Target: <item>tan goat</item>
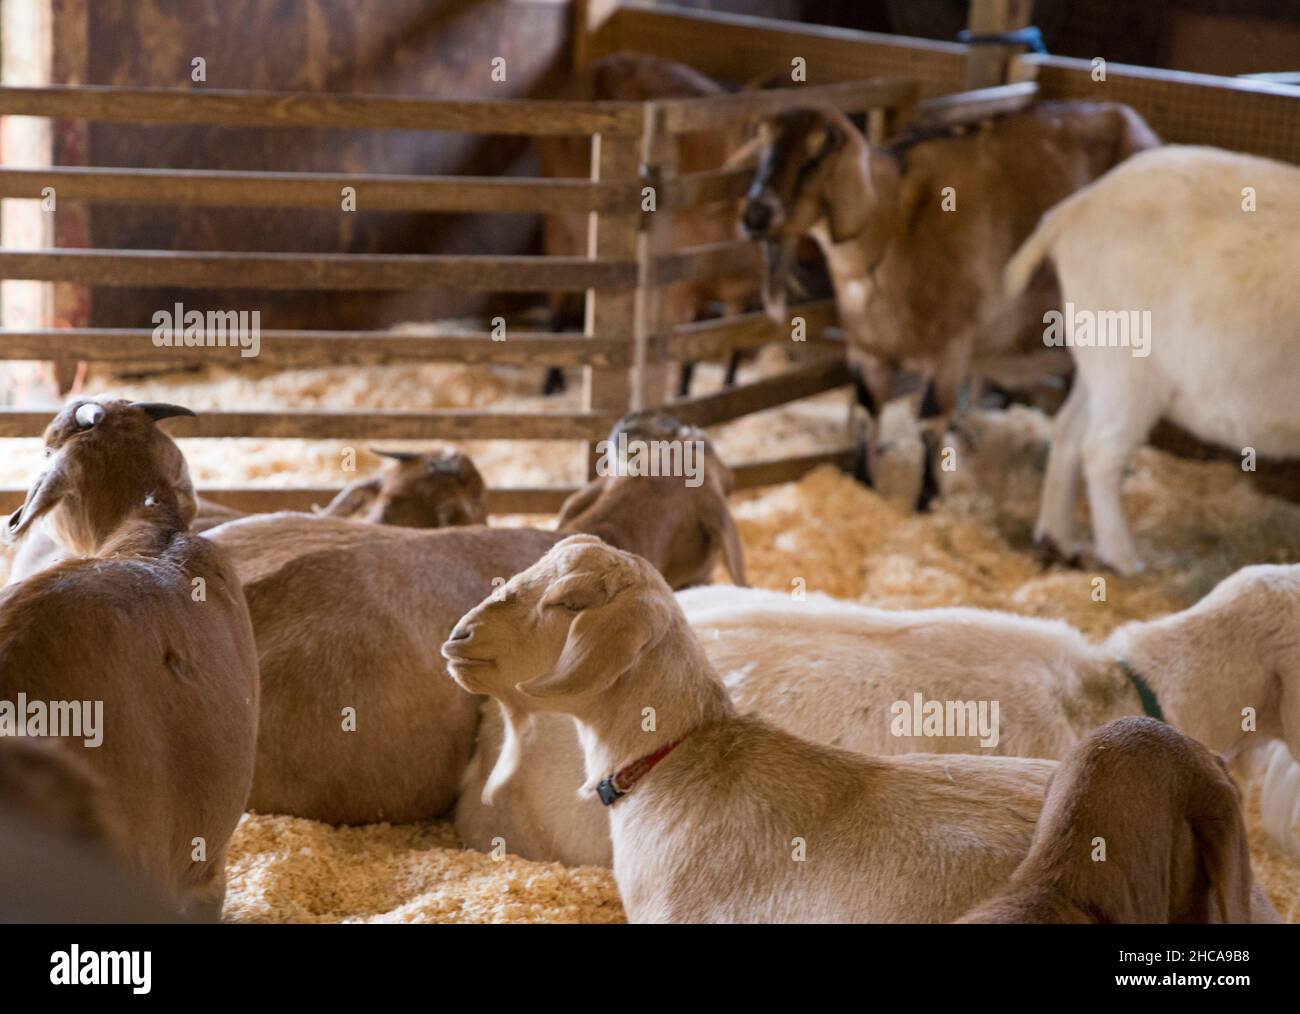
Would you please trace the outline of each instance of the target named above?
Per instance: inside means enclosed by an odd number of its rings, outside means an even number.
[[[952,919],[989,894],[1008,877],[1026,851],[1053,762],[956,756],[876,760],[808,743],[755,718],[738,716],[664,581],[644,560],[605,545],[593,536],[572,536],[464,617],[442,648],[454,679],[472,693],[492,693],[509,709],[570,714],[577,720],[587,763],[584,791],[608,800],[615,875],[630,922],[931,921]]]
[[[373,450],[377,454],[397,462],[375,475],[348,483],[326,506],[317,510],[314,515],[420,528],[434,528],[486,523],[485,483],[470,457],[453,450],[422,454],[416,452]],[[9,582],[17,581],[69,556],[37,526],[20,541],[9,576]],[[250,515],[216,502],[196,497],[197,510],[190,529],[200,534],[227,522]]]
[[[1222,759],[1164,723],[1143,716],[1115,720],[1092,734],[1063,760],[1050,785],[1030,850],[1005,888],[957,921],[966,923],[1250,923],[1254,885],[1239,792]]]
[[[726,506],[730,472],[705,443],[704,482],[691,488],[678,476],[605,477],[594,482],[564,507],[561,531],[471,527],[428,532],[293,515],[265,515],[225,524],[207,535],[230,553],[244,582],[256,636],[264,687],[256,773],[250,804],[257,811],[288,813],[338,823],[412,820],[440,815],[451,805],[474,743],[480,704],[448,680],[436,650],[461,614],[514,574],[534,562],[568,530],[600,529],[650,560],[677,587],[709,579],[721,550],[736,580],[744,579],[739,540]]]
[[[103,707],[98,746],[78,733],[64,742],[102,781],[107,801],[122,823],[118,848],[128,867],[158,886],[182,912],[218,914],[224,895],[226,846],[245,806],[252,777],[258,704],[258,674],[252,630],[240,584],[224,552],[187,529],[196,505],[184,457],[156,422],[190,410],[160,404],[80,401],[63,409],[45,432],[46,463],[21,508],[8,518],[6,533],[17,537],[42,518],[58,543],[80,558],[62,562],[0,592],[0,699]]]
[[[796,241],[805,234],[815,238],[828,264],[860,403],[872,421],[894,389],[897,371],[907,365],[924,379],[921,414],[942,424],[954,410],[973,357],[1020,351],[1043,351],[1043,314],[1059,305],[1059,293],[1050,271],[1039,271],[1026,292],[1009,305],[1002,298],[1002,269],[1045,211],[1135,152],[1159,143],[1138,115],[1124,105],[1050,101],[991,122],[986,128],[938,137],[905,137],[889,147],[871,146],[844,115],[834,110],[798,109],[783,113],[764,125],[759,141],[759,165],[742,214],[743,229],[768,247],[764,296],[768,311],[781,327],[789,327],[784,291]],[[868,444],[858,469],[868,482],[873,449]],[[927,452],[933,454],[940,427],[927,426]],[[923,502],[935,492],[928,466]]]

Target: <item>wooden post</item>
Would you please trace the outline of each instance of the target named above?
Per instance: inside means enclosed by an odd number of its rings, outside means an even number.
[[[574,0],[572,7],[573,16],[572,67],[574,71],[581,70],[593,61],[591,38],[612,15],[618,6],[618,0]]]
[[[586,290],[585,333],[587,337],[635,343],[638,289],[633,288],[610,291]],[[638,203],[624,213],[590,213],[588,225],[588,254],[590,258],[607,258],[630,261],[637,259],[640,215]],[[641,136],[597,134],[592,137],[592,181],[625,181],[640,179]],[[588,411],[602,411],[620,415],[628,411],[632,399],[627,368],[598,368],[584,367],[584,408]],[[595,444],[588,444],[588,478],[594,477],[598,455]]]
[[[673,231],[674,209],[662,205],[666,187],[677,175],[677,138],[662,129],[662,119],[658,106],[647,104],[646,129],[642,139],[642,166],[649,168],[650,176],[647,182],[655,188],[655,210],[644,214],[637,252],[638,272],[638,311],[633,353],[634,366],[632,400],[634,409],[653,408],[664,404],[668,397],[667,387],[669,364],[655,340],[665,326],[673,324],[668,315],[667,288],[654,282],[653,260],[660,254],[670,252],[674,247]]]
[[[1032,0],[971,0],[969,27],[972,36],[993,35],[1016,31],[1031,25]],[[967,90],[997,86],[1007,82],[1008,65],[1019,47],[1007,45],[971,44],[967,60],[965,86]]]

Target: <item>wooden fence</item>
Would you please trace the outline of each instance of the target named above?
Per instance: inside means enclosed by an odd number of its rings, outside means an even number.
[[[668,361],[720,356],[784,337],[759,313],[682,327],[657,327],[659,291],[672,282],[759,271],[759,248],[743,240],[674,250],[670,220],[676,211],[741,197],[748,181],[745,168],[678,175],[672,162],[678,133],[722,129],[814,100],[853,113],[894,114],[915,102],[918,87],[909,80],[883,79],[840,83],[814,88],[635,103],[516,100],[473,102],[418,99],[91,87],[0,88],[0,114],[122,122],[462,131],[533,135],[588,135],[592,141],[592,179],[434,177],[80,167],[0,168],[0,197],[38,199],[52,186],[60,202],[193,206],[261,206],[339,209],[343,187],[353,187],[366,210],[588,213],[594,218],[588,257],[261,253],[106,249],[0,250],[0,278],[120,286],[270,290],[413,290],[438,287],[501,292],[588,291],[585,334],[512,332],[501,342],[485,332],[438,337],[363,331],[262,331],[258,363],[274,366],[445,361],[486,364],[582,366],[585,374],[582,410],[541,412],[212,411],[168,424],[177,437],[481,440],[581,440],[592,449],[624,412],[662,402],[660,382]],[[212,361],[210,348],[154,347],[151,327],[0,330],[0,360],[66,359],[179,365]],[[821,354],[781,375],[672,405],[679,417],[705,427],[844,385],[848,378],[837,346],[824,344]],[[245,509],[301,507],[329,496],[330,490],[225,489],[214,498]],[[783,480],[845,454],[837,451],[742,467],[736,477],[741,487]],[[488,499],[492,511],[554,510],[569,489],[494,489]],[[49,412],[0,410],[0,437],[37,437],[49,420]],[[793,309],[806,317],[812,346],[834,317],[828,302]],[[643,186],[655,186],[655,211],[642,212]],[[21,498],[21,490],[0,491],[0,507],[8,509]]]
[[[0,197],[38,199],[49,185],[64,202],[338,209],[342,187],[353,186],[369,211],[590,213],[588,257],[441,256],[56,249],[0,251],[0,278],[205,288],[410,290],[446,286],[479,291],[587,291],[585,334],[512,333],[502,342],[485,333],[432,337],[357,331],[263,331],[260,362],[277,366],[438,361],[584,367],[584,400],[580,411],[533,413],[450,411],[209,412],[170,423],[178,437],[578,440],[592,448],[623,412],[657,402],[668,362],[712,357],[786,338],[759,313],[683,326],[660,326],[660,287],[671,282],[760,270],[757,246],[741,241],[674,250],[671,225],[674,212],[743,195],[746,169],[677,174],[675,137],[685,131],[720,130],[794,106],[822,103],[867,116],[876,138],[909,116],[937,123],[1014,109],[1041,95],[1129,101],[1172,141],[1212,143],[1300,162],[1300,93],[1277,85],[1115,66],[1097,83],[1087,64],[1055,58],[1016,58],[1007,69],[1013,84],[962,95],[969,49],[962,46],[704,12],[658,9],[633,3],[618,6],[577,34],[584,60],[627,48],[682,60],[709,74],[741,80],[788,71],[795,56],[807,61],[810,83],[787,89],[641,103],[515,100],[469,101],[90,87],[0,88],[0,114],[124,122],[456,131],[591,137],[591,180],[449,177],[62,167],[0,168]],[[818,339],[835,316],[828,302],[791,307],[808,321],[809,356],[776,376],[670,405],[682,419],[706,427],[842,386],[849,380],[839,348]],[[0,359],[207,362],[206,349],[154,348],[149,329],[0,330]],[[851,452],[845,447],[737,468],[739,488],[794,479],[823,461],[845,464]],[[332,489],[227,489],[214,498],[243,509],[301,508],[328,498]],[[552,511],[568,489],[493,489],[488,498],[492,512]],[[45,413],[0,410],[0,437],[36,437],[49,419]],[[657,211],[642,212],[642,187],[655,186]],[[0,490],[0,510],[13,509],[22,491]]]

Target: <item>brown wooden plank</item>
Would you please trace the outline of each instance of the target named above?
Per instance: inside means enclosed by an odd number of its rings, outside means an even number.
[[[831,390],[851,382],[851,377],[843,356],[827,356],[810,363],[798,366],[766,378],[719,392],[675,401],[667,409],[684,423],[702,426],[710,426]]]
[[[757,348],[775,342],[792,340],[789,329],[776,326],[765,313],[760,311],[724,319],[703,321],[675,327],[671,332],[661,335],[658,342],[666,358],[688,360],[725,358],[731,351]],[[818,342],[822,331],[837,322],[834,300],[826,299],[794,305],[789,308],[790,317],[802,316],[805,320],[807,341],[811,344]]]
[[[244,487],[213,487],[197,491],[203,499],[246,513],[260,513],[280,511],[311,511],[314,507],[327,505],[338,491],[335,487],[276,488],[248,486]],[[570,487],[502,487],[486,490],[485,501],[488,512],[493,515],[516,514],[546,514],[557,513],[564,500],[577,489]],[[19,488],[0,488],[0,513],[10,513],[23,503],[26,491]]]
[[[735,240],[684,248],[656,258],[654,280],[659,285],[682,281],[694,281],[728,275],[751,274],[756,275],[762,270],[762,256],[760,243],[748,240]]]
[[[44,188],[54,187],[58,201],[149,205],[298,207],[340,211],[343,187],[355,188],[357,211],[382,211],[546,213],[577,213],[637,207],[641,190],[634,184],[595,183],[581,179],[477,177],[177,170],[56,167],[28,169],[0,168],[0,197],[40,199]]]
[[[1016,31],[1031,25],[1032,0],[971,0],[969,11],[969,28],[972,36],[992,36]],[[1008,66],[1013,56],[1025,47],[1003,44],[971,44],[968,55],[965,80],[967,89],[979,89],[1000,85],[1008,81]]]
[[[796,480],[821,465],[830,464],[846,472],[853,468],[856,453],[851,446],[835,450],[787,458],[765,460],[737,465],[732,468],[736,489],[741,490],[778,484]]]
[[[712,11],[657,7],[647,4],[623,3],[611,20],[605,40],[610,52],[625,48],[683,62],[711,76],[739,83],[776,74],[789,75],[793,55],[806,59],[810,84],[855,80],[876,76],[900,77],[918,81],[922,95],[946,94],[962,89],[966,47],[956,43],[906,37]]]
[[[455,440],[496,439],[521,440],[602,440],[618,417],[612,414],[540,412],[498,413],[461,410],[442,410],[434,412],[358,411],[354,412],[310,411],[205,411],[195,418],[174,418],[165,424],[169,433],[178,438],[205,438],[224,437],[315,439],[404,439]],[[0,410],[0,437],[40,437],[53,416],[49,411]]]
[[[678,210],[717,202],[739,200],[744,196],[753,180],[754,170],[751,166],[687,174],[665,181],[661,186],[659,209]]]
[[[505,341],[495,341],[489,332],[430,336],[374,331],[298,331],[262,330],[256,363],[284,368],[342,364],[445,361],[466,364],[600,366],[626,365],[629,361],[628,342],[608,339],[586,339],[570,335],[507,331]],[[230,365],[243,358],[236,347],[156,347],[151,329],[73,328],[0,329],[0,360],[48,360],[57,355],[76,360],[176,365],[209,364],[226,359]]]
[[[174,286],[208,289],[219,288],[293,290],[413,290],[451,288],[475,291],[549,292],[597,289],[628,289],[636,283],[635,263],[572,257],[338,254],[53,249],[45,251],[0,251],[0,278],[70,281],[112,286]]]
[[[905,126],[930,129],[977,122],[991,116],[1022,111],[1032,105],[1037,96],[1037,84],[1031,80],[1010,84],[967,91],[926,99],[917,103]]]
[[[743,92],[717,96],[660,100],[652,103],[662,129],[671,133],[721,128],[770,116],[787,109],[814,105],[831,106],[846,112],[861,112],[869,109],[901,106],[915,101],[919,91],[916,82],[901,78],[883,78],[874,80],[850,81],[826,85]]]
[[[347,96],[311,93],[265,92],[211,89],[191,90],[86,85],[71,87],[0,87],[0,115],[21,115],[106,122],[193,123],[240,126],[461,131],[507,135],[640,134],[642,113],[636,103],[512,99],[485,101],[440,100],[416,97]]]

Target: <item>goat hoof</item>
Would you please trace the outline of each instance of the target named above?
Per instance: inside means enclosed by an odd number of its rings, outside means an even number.
[[[1084,554],[1078,549],[1066,549],[1051,536],[1041,536],[1034,539],[1033,548],[1033,555],[1044,568],[1057,566],[1072,569],[1084,569]]]

